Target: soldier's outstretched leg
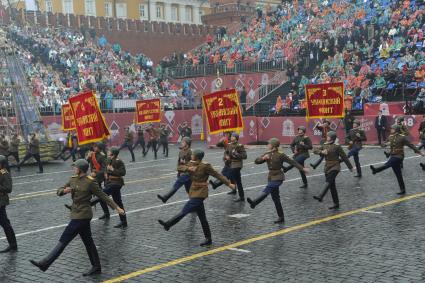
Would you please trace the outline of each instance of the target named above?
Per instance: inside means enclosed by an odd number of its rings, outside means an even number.
[[[312,197],[320,202],[322,202],[324,197],[328,191],[330,187],[330,184],[327,182],[326,181],[323,187],[322,192],[318,195],[320,196],[314,196]]]
[[[179,221],[185,217],[187,213],[185,213],[182,211],[169,220],[165,222],[166,221],[158,220],[158,221],[164,228],[167,231],[173,226],[179,222]]]
[[[266,193],[262,192],[258,197],[252,200],[252,199],[248,197],[247,200],[247,202],[251,205],[249,206],[253,209],[260,203],[268,196],[268,193]]]
[[[121,186],[119,185],[108,185],[112,187],[111,189],[112,191],[111,192],[112,198],[117,205],[122,209],[124,210],[124,208],[121,195]],[[113,227],[115,228],[125,228],[128,226],[127,221],[126,215],[125,214],[123,215],[119,215],[120,221],[121,222]]]
[[[241,168],[232,168],[231,171],[231,179],[236,185],[239,197],[239,198],[234,201],[236,202],[244,202],[245,200],[243,187],[241,179]]]
[[[2,206],[1,208],[0,206],[0,224],[2,227],[5,233],[6,238],[8,242],[8,247],[0,251],[0,253],[5,253],[13,251],[17,251],[17,243],[15,234],[13,229],[7,216],[6,210],[6,206]]]
[[[321,154],[320,157],[315,163],[310,163],[310,166],[314,169],[315,169],[320,165],[324,158],[323,154],[322,156]]]
[[[83,272],[83,276],[89,276],[102,273],[101,272],[101,266],[98,254],[97,249],[93,240],[91,232],[90,225],[88,228],[84,229],[79,233],[82,240],[85,246],[88,255],[92,266],[90,270],[84,273]]]
[[[31,263],[36,266],[42,271],[45,272],[56,259],[58,258],[65,248],[67,244],[61,243],[63,242],[58,242],[57,244],[51,252],[44,258],[40,261],[30,260]]]
[[[387,162],[387,163],[381,166],[377,167],[376,167],[372,165],[370,165],[370,170],[371,168],[372,172],[374,175],[389,168],[390,167],[392,166],[387,165],[388,161]]]
[[[164,203],[166,203],[168,200],[170,198],[184,185],[187,192],[189,187],[190,189],[190,182],[191,184],[190,176],[187,174],[182,174],[184,175],[180,175],[175,182],[172,188],[169,192],[164,195],[162,195],[158,194],[157,197]]]
[[[203,202],[202,202],[201,206],[200,204],[196,211],[202,227],[205,238],[205,241],[200,244],[200,246],[204,246],[211,245],[212,243],[211,231],[206,217],[205,208]]]
[[[278,217],[278,219],[273,223],[282,223],[285,221],[284,218],[284,214],[280,198],[279,189],[279,187],[275,188],[271,191],[271,196],[273,201],[275,205],[276,210]]]
[[[360,166],[359,157],[359,149],[357,148],[352,148],[349,152],[347,156],[349,159],[352,155],[355,163],[357,173],[358,174],[354,176],[359,178],[362,177],[361,164]]]
[[[329,177],[327,181],[330,183],[329,187],[333,201],[334,205],[331,207],[328,208],[331,209],[338,209],[339,207],[339,200],[335,182],[335,179],[339,172],[337,171],[332,171],[331,173],[330,171]]]

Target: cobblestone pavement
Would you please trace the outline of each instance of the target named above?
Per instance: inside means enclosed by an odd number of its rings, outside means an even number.
[[[72,202],[68,196],[60,198],[55,195],[56,188],[64,184],[71,175],[70,162],[56,162],[45,165],[45,174],[36,175],[36,167],[26,167],[19,173],[13,171],[14,187],[8,214],[17,235],[19,249],[17,253],[0,255],[0,282],[99,282],[109,280],[132,282],[425,282],[425,246],[423,246],[425,222],[423,215],[425,200],[424,173],[417,164],[422,160],[408,149],[403,171],[407,188],[407,197],[397,197],[398,186],[391,168],[373,177],[368,165],[386,161],[381,148],[365,148],[360,156],[363,167],[363,178],[358,180],[343,166],[344,171],[337,177],[341,207],[338,211],[330,211],[326,208],[331,205],[330,193],[321,204],[312,198],[320,189],[324,181],[322,166],[308,175],[310,186],[306,189],[300,189],[301,180],[298,171],[292,170],[285,175],[287,179],[281,187],[281,196],[286,218],[285,225],[273,224],[276,214],[270,196],[253,211],[248,204],[232,203],[233,196],[227,195],[228,189],[223,186],[215,191],[210,190],[210,196],[206,202],[207,215],[213,234],[213,245],[209,249],[198,246],[203,239],[202,230],[195,216],[190,215],[166,233],[156,219],[168,219],[182,208],[187,198],[183,188],[165,205],[157,199],[156,194],[165,192],[174,183],[177,147],[171,146],[170,157],[153,160],[152,154],[142,159],[140,150],[136,152],[136,163],[126,163],[128,172],[122,194],[128,217],[129,227],[124,231],[112,227],[118,220],[115,214],[108,222],[94,218],[92,224],[92,233],[99,250],[103,271],[102,275],[86,279],[80,274],[90,267],[83,243],[77,237],[46,273],[41,272],[29,263],[29,259],[41,259],[54,247],[70,218],[63,204]],[[253,164],[254,158],[265,152],[264,148],[253,147],[248,150],[248,158],[242,171],[246,195],[253,198],[261,191],[267,180],[267,166]],[[222,150],[208,148],[205,160],[221,169]],[[126,162],[130,160],[128,152],[123,152],[121,157]],[[98,205],[94,215],[98,217],[103,213]],[[1,246],[6,245],[5,235],[1,234]],[[204,146],[196,143],[195,148]]]

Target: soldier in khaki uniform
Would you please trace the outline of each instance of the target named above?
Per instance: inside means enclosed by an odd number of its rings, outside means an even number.
[[[298,134],[293,140],[290,146],[293,153],[294,153],[293,158],[296,162],[302,166],[304,166],[305,160],[310,157],[309,152],[312,148],[312,142],[309,137],[305,135],[306,129],[303,125],[298,128]],[[299,170],[302,179],[303,185],[299,188],[307,188],[308,184],[306,176],[303,170]],[[295,167],[291,165],[283,168],[285,173]]]
[[[177,179],[174,184],[172,189],[168,193],[164,195],[156,195],[165,204],[183,185],[185,188],[188,194],[191,184],[191,180],[189,172],[181,170],[182,166],[188,164],[191,160],[192,151],[190,147],[191,147],[191,142],[190,138],[184,137],[181,142],[180,151],[178,156],[177,165],[177,169],[178,173],[177,175]]]
[[[308,168],[304,168],[300,164],[279,151],[280,141],[276,138],[269,139],[268,148],[269,151],[264,154],[256,159],[255,162],[257,164],[262,164],[266,162],[269,170],[268,179],[268,183],[266,187],[260,195],[256,199],[252,200],[248,197],[247,200],[253,210],[259,203],[261,203],[270,193],[274,202],[278,218],[274,223],[284,223],[284,214],[280,198],[279,191],[279,187],[283,182],[285,178],[283,168],[283,162],[287,162],[292,166],[303,172],[308,172]]]
[[[106,203],[112,208],[116,210],[118,214],[122,215],[126,213],[102,191],[94,178],[86,174],[89,168],[88,162],[82,158],[73,163],[75,175],[71,177],[64,187],[58,189],[57,196],[63,196],[70,193],[73,201],[71,209],[71,220],[60,238],[58,243],[48,256],[40,261],[30,260],[30,262],[41,270],[46,271],[49,267],[60,255],[69,243],[79,234],[86,248],[92,267],[89,271],[82,275],[87,276],[101,273],[101,267],[97,249],[93,240],[91,232],[90,224],[93,214],[90,202],[93,194]]]
[[[337,137],[336,132],[330,131],[327,135],[327,140],[321,147],[314,150],[314,153],[320,155],[324,156],[325,160],[325,166],[324,171],[326,179],[326,182],[322,191],[319,196],[314,196],[314,199],[316,199],[320,202],[322,202],[323,198],[330,189],[331,193],[334,205],[328,209],[338,209],[340,204],[336,187],[335,180],[341,169],[340,162],[341,158],[346,164],[348,168],[352,171],[353,167],[342,148],[340,145],[334,144]]]
[[[137,140],[135,144],[134,143],[133,151],[139,144],[142,148],[142,153],[144,156],[145,152],[145,146],[144,131],[142,127],[143,126],[139,126],[137,130]]]
[[[166,124],[161,124],[159,131],[159,144],[158,149],[161,145],[163,149],[163,155],[166,157],[168,157],[169,149],[168,145],[168,141],[170,133],[170,131],[167,127]]]
[[[224,155],[224,159],[225,163],[228,162],[230,168],[229,173],[229,178],[231,182],[235,184],[238,191],[239,197],[235,202],[244,202],[245,200],[243,187],[241,177],[241,170],[243,166],[243,160],[247,159],[247,154],[245,149],[243,145],[238,142],[239,136],[236,132],[231,135],[230,143],[225,144],[223,141],[217,144],[218,147],[224,147],[225,150]],[[220,183],[217,183],[212,187],[217,188]]]
[[[366,141],[367,139],[364,130],[360,129],[360,121],[358,120],[354,120],[353,127],[354,128],[349,131],[347,138],[348,145],[349,151],[347,156],[349,159],[352,155],[354,160],[356,168],[357,174],[355,177],[361,178],[362,176],[361,166],[359,160],[359,153],[362,148],[362,143]]]
[[[16,161],[17,171],[20,171],[20,167],[19,150],[20,140],[17,134],[15,134],[17,133],[13,134],[11,140],[9,144],[9,152],[8,157],[11,156],[13,156]]]
[[[10,252],[17,251],[17,243],[14,231],[9,220],[7,216],[6,207],[9,203],[9,195],[12,191],[12,179],[9,173],[6,168],[7,161],[6,156],[0,155],[0,223],[5,233],[9,246],[6,248],[0,251],[0,253],[5,253]]]
[[[406,136],[401,133],[402,129],[400,125],[395,124],[391,128],[391,133],[387,143],[390,147],[390,157],[384,165],[377,167],[370,165],[373,174],[376,174],[391,167],[395,173],[400,189],[400,191],[396,194],[402,195],[406,193],[406,191],[401,169],[401,165],[403,161],[404,157],[404,146],[408,146],[410,148],[416,153],[420,155],[424,156],[425,154],[422,153],[408,140]]]
[[[125,133],[124,143],[123,143],[119,149],[120,150],[124,149],[122,148],[126,148],[129,150],[132,159],[131,162],[135,162],[135,156],[133,150],[134,137],[132,132],[131,132],[129,127],[125,127],[126,132]]]
[[[27,153],[19,165],[20,167],[28,160],[32,157],[36,160],[37,164],[38,164],[39,170],[37,173],[43,173],[43,167],[41,162],[40,151],[40,147],[39,149],[40,144],[38,139],[35,134],[36,133],[31,133],[30,136],[30,140],[28,145],[28,149]]]
[[[121,193],[121,189],[124,185],[124,181],[123,178],[126,174],[126,169],[124,164],[122,160],[118,158],[119,152],[119,148],[115,147],[111,147],[108,152],[108,156],[107,165],[105,176],[105,187],[103,190],[104,194],[111,195],[114,201],[120,208],[124,209],[122,201]],[[91,204],[92,206],[99,202],[100,202],[103,211],[107,218],[111,217],[106,203],[97,198],[98,199],[93,200]],[[126,215],[119,215],[120,219],[121,220],[119,224],[114,226],[114,228],[127,228],[127,220]]]
[[[223,156],[224,167],[223,168],[221,172],[222,175],[229,179],[231,179],[231,167],[230,169],[231,162],[226,157],[226,150],[225,150]],[[224,135],[219,141],[216,145],[218,147],[222,147],[226,149],[231,140],[232,132],[225,132]],[[210,180],[209,182],[213,189],[215,189],[222,185],[223,183],[218,180]],[[227,194],[236,194],[236,190],[232,190]]]
[[[159,133],[158,129],[155,129],[152,123],[151,123],[147,129],[146,130],[146,131],[148,135],[148,142],[146,150],[143,155],[144,156],[146,156],[150,148],[152,148],[152,150],[154,153],[154,158],[157,159],[158,143]]]
[[[187,172],[191,175],[192,183],[189,192],[189,200],[185,205],[180,213],[175,216],[171,219],[167,221],[157,220],[167,231],[182,219],[189,213],[196,212],[200,221],[206,240],[199,245],[203,246],[210,245],[212,241],[210,228],[205,214],[204,201],[208,196],[208,177],[213,176],[221,181],[232,189],[235,189],[235,185],[231,184],[228,179],[213,169],[211,164],[202,162],[205,153],[201,150],[194,150],[192,154],[191,161],[189,164],[179,166],[179,171]]]
[[[326,142],[327,138],[327,134],[330,130],[331,131],[330,125],[330,121],[329,121],[325,119],[314,128],[316,128],[321,132],[321,136],[320,145],[322,145]],[[310,166],[314,169],[316,169],[321,163],[325,157],[324,156],[320,156],[320,158],[314,163],[310,163]]]

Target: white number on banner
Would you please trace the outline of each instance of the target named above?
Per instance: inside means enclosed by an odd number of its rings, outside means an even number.
[[[412,127],[414,125],[414,121],[413,118],[408,118],[407,121],[407,126]]]

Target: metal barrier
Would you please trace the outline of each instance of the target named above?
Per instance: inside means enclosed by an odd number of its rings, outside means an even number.
[[[219,72],[219,73],[224,75],[229,74],[246,73],[261,72],[275,70],[283,70],[287,67],[287,62],[284,58],[279,60],[266,61],[248,62],[236,62],[232,67],[228,67],[226,63],[221,62],[216,64],[207,64],[192,66],[185,66],[171,67],[165,68],[165,74],[172,78],[185,78],[202,76],[215,75]]]

